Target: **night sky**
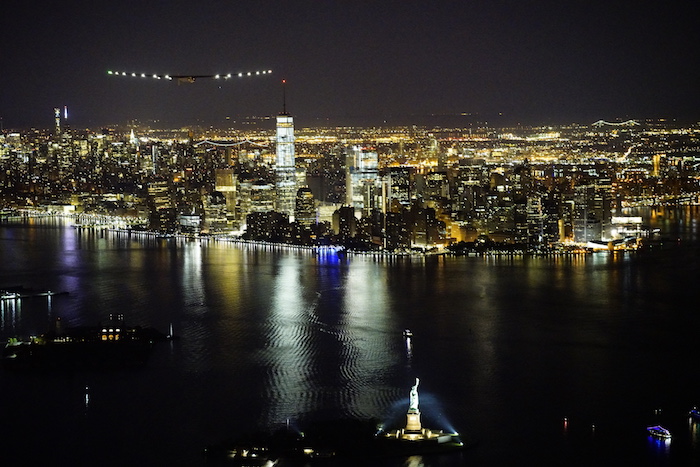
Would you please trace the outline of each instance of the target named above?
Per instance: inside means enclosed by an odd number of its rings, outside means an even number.
[[[244,1],[202,0],[47,1],[7,0],[2,2],[0,60],[0,115],[6,128],[52,127],[52,108],[67,105],[72,127],[95,127],[137,119],[143,122],[158,120],[163,126],[201,124],[223,127],[244,117],[275,115],[282,109],[281,79],[287,79],[287,108],[299,125],[451,124],[476,120],[507,124],[590,123],[601,118],[674,118],[696,121],[700,118],[700,27],[691,2],[597,1],[342,1]],[[218,82],[204,79],[192,84],[107,76],[107,69],[150,73],[205,74],[273,69],[273,75]]]

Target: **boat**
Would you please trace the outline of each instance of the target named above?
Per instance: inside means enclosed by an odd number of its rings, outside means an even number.
[[[698,408],[693,408],[688,414],[689,416],[693,421],[700,422],[700,410],[696,409]]]
[[[2,353],[2,364],[5,369],[96,369],[122,367],[131,367],[144,365],[150,355],[154,342],[167,339],[167,336],[152,328],[133,327],[125,325],[123,315],[111,315],[107,323],[92,327],[77,327],[64,329],[59,318],[56,323],[55,329],[43,335],[26,338],[12,337],[7,341]]]
[[[0,300],[15,300],[25,298],[45,296],[50,297],[52,296],[68,294],[68,291],[60,291],[60,292],[48,290],[38,292],[31,289],[27,289],[21,286],[19,287],[14,287],[0,290]]]
[[[0,291],[0,299],[3,300],[15,300],[21,298],[20,294],[16,292],[6,291],[2,290],[4,291]]]
[[[650,436],[661,439],[671,439],[672,436],[669,430],[659,425],[654,426],[650,426],[646,428]]]
[[[403,337],[406,338],[412,338],[413,336],[413,334],[411,330],[409,329],[405,329],[403,332]]]

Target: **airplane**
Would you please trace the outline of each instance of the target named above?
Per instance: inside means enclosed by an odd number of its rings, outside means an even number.
[[[222,79],[226,80],[235,77],[241,78],[248,77],[271,74],[273,70],[266,70],[250,72],[241,72],[234,74],[230,73],[226,74],[198,75],[181,75],[159,74],[152,74],[129,72],[107,70],[107,75],[130,77],[135,77],[159,79],[172,80],[177,80],[178,84],[185,83],[193,83],[198,79]]]

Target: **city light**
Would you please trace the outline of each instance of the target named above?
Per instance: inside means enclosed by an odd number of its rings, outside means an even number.
[[[693,151],[700,140],[699,129],[641,125],[620,126],[574,125],[565,127],[484,129],[370,128],[307,128],[295,131],[293,117],[285,112],[276,117],[265,115],[231,119],[252,130],[210,130],[193,138],[188,129],[158,131],[138,124],[121,131],[72,131],[62,125],[68,109],[54,108],[55,130],[45,138],[49,157],[38,157],[35,138],[14,132],[2,136],[0,162],[11,176],[2,189],[26,199],[22,190],[37,191],[37,186],[63,186],[65,191],[85,194],[51,210],[67,214],[80,211],[82,199],[94,206],[127,206],[109,193],[110,175],[83,163],[97,153],[104,164],[120,168],[119,180],[130,180],[143,191],[119,195],[129,198],[129,210],[146,214],[137,222],[153,233],[201,235],[304,246],[339,257],[351,251],[348,246],[374,254],[587,254],[593,252],[633,252],[659,236],[659,228],[648,224],[662,221],[662,212],[653,210],[649,219],[626,211],[640,207],[692,204],[700,202],[700,160]],[[206,206],[200,214],[194,206],[176,205],[178,189],[228,196],[228,205]],[[248,179],[229,167],[232,157],[256,170],[261,179]],[[144,77],[190,82],[199,76],[129,74]],[[306,179],[320,186],[321,193],[300,191],[296,181]],[[46,175],[52,163],[60,165],[63,177],[50,182]],[[82,221],[83,225],[117,226],[117,221],[101,218]],[[606,150],[591,142],[615,140]],[[303,230],[292,229],[304,219]],[[126,75],[109,69],[108,75]],[[159,174],[169,182],[157,181]]]

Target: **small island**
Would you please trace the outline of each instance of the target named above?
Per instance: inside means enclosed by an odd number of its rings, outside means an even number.
[[[387,431],[381,430],[381,424],[375,419],[361,420],[351,419],[320,421],[311,423],[300,432],[286,427],[271,434],[260,433],[243,435],[238,438],[207,447],[204,452],[207,462],[215,464],[229,463],[250,465],[253,461],[263,465],[269,461],[301,462],[305,465],[314,465],[319,462],[327,462],[333,459],[337,460],[356,461],[416,455],[436,455],[462,450],[465,446],[457,433],[451,433],[440,430],[423,428],[420,419],[418,387],[420,379],[416,378],[416,382],[409,393],[409,407],[407,413],[407,422],[404,428]]]

